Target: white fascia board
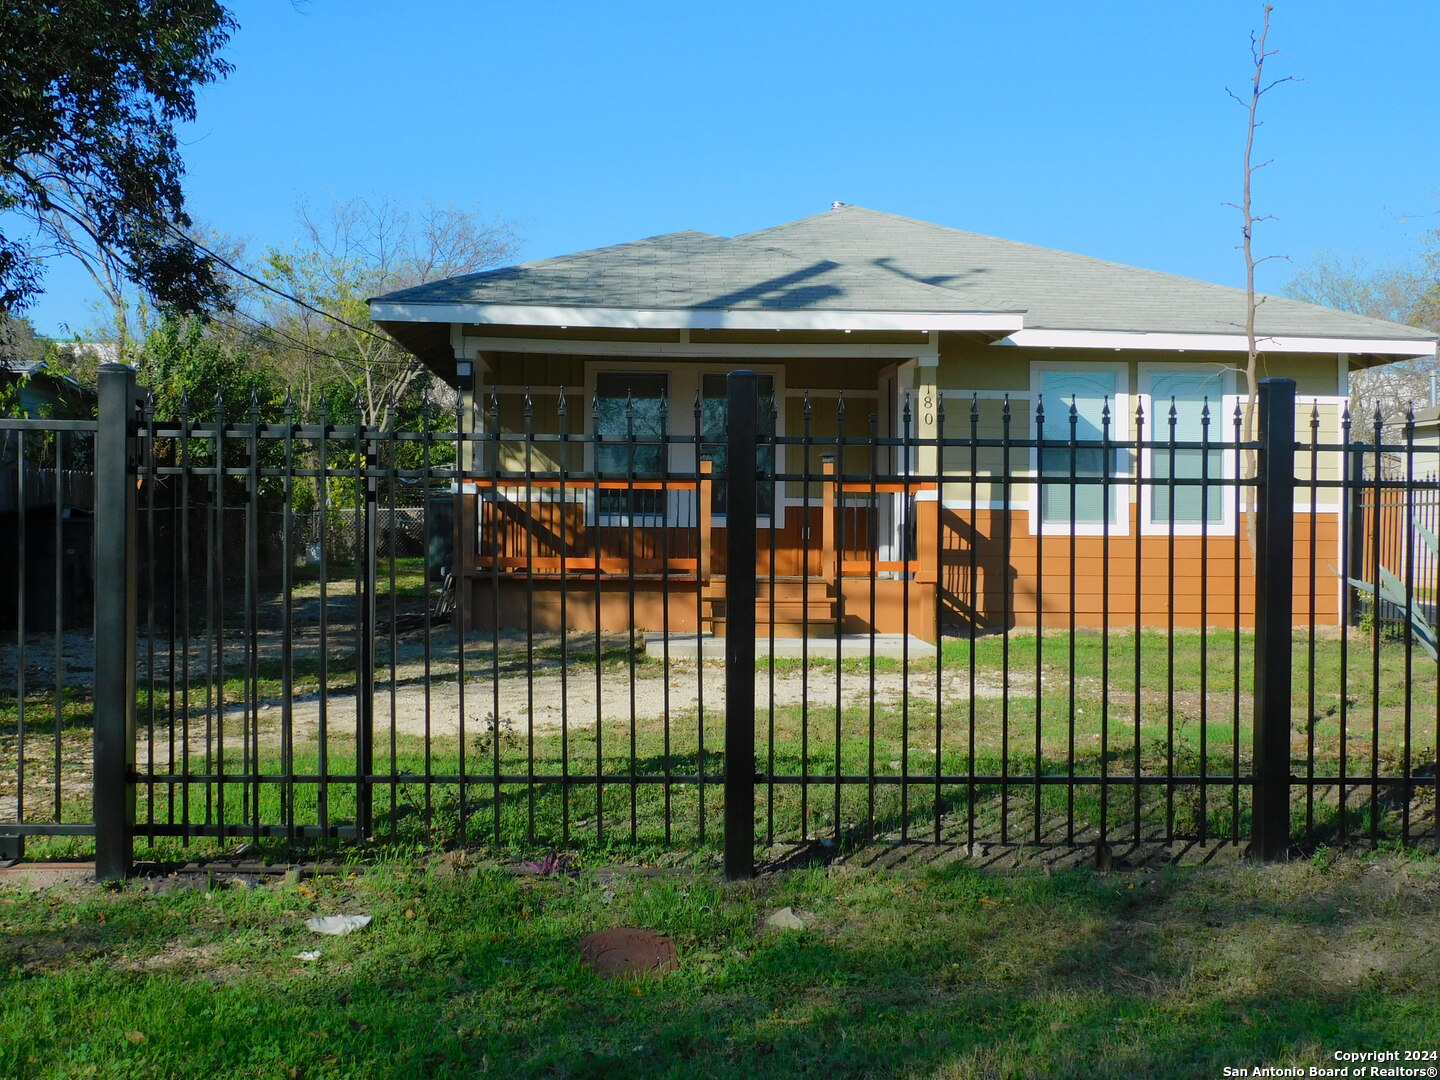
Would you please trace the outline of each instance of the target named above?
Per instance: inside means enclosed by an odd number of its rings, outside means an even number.
[[[630,358],[653,357],[670,359],[691,358],[739,358],[754,357],[777,359],[799,358],[853,358],[910,359],[926,356],[933,348],[927,342],[878,344],[838,342],[821,344],[692,342],[671,342],[608,340],[599,341],[574,338],[526,338],[467,336],[463,338],[467,351],[485,353],[526,353],[598,357],[613,356]]]
[[[759,310],[582,308],[527,305],[426,304],[370,302],[370,318],[379,321],[642,329],[669,329],[938,331],[1016,332],[1024,326],[1019,313],[964,312],[781,311]]]
[[[1028,329],[1011,334],[995,345],[1041,348],[1078,348],[1124,350],[1247,352],[1249,343],[1244,335]],[[1257,340],[1259,351],[1266,353],[1329,353],[1390,355],[1398,358],[1423,358],[1436,356],[1436,342],[1287,336],[1264,336]]]

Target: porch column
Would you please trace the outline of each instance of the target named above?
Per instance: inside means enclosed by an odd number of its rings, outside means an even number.
[[[456,459],[460,474],[457,484],[454,511],[455,602],[454,621],[458,633],[470,629],[474,624],[471,581],[477,573],[479,510],[476,484],[471,477],[480,461],[474,445],[463,440],[458,444]],[[457,409],[457,435],[475,434],[483,430],[483,421],[477,422],[474,406],[482,377],[482,365],[476,351],[460,342],[453,343],[456,366],[456,386],[459,398]]]
[[[913,503],[915,520],[912,524],[915,543],[913,557],[917,563],[914,579],[917,584],[933,584],[939,582],[940,550],[939,521],[943,505],[943,485],[941,481],[943,456],[936,442],[940,434],[939,415],[941,406],[938,382],[939,362],[938,334],[931,333],[930,348],[917,357],[912,369],[914,388],[911,398],[911,434],[920,444],[911,455],[910,469],[919,475],[936,477],[933,489],[919,493]],[[938,624],[931,623],[927,636],[938,635]]]
[[[939,456],[933,443],[937,436],[940,403],[938,381],[939,360],[938,343],[934,343],[938,335],[932,334],[932,348],[916,357],[913,369],[914,391],[911,398],[912,421],[910,430],[915,438],[933,445],[921,445],[913,456],[912,470],[923,475],[939,473]]]

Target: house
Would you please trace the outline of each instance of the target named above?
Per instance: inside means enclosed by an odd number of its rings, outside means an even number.
[[[1254,582],[1239,499],[1201,482],[1235,474],[1237,454],[1219,449],[1105,451],[1102,441],[1167,440],[1190,441],[1225,442],[1243,389],[1245,294],[1233,289],[838,203],[826,212],[733,238],[686,231],[422,285],[371,300],[371,317],[466,398],[465,421],[482,438],[466,465],[475,475],[460,562],[473,624],[602,626],[723,630],[723,554],[724,374],[738,367],[757,371],[776,440],[762,466],[783,477],[761,496],[761,616],[782,634],[909,630],[930,637],[949,625],[977,629],[1045,623],[1247,621]],[[1435,336],[1421,330],[1268,296],[1257,313],[1265,374],[1297,381],[1301,433],[1317,413],[1323,438],[1337,441],[1350,372],[1397,359],[1435,356]],[[1297,543],[1296,582],[1322,566],[1326,582],[1304,622],[1337,622],[1343,609],[1338,492],[1324,491],[1303,509],[1314,552]],[[1192,487],[1135,483],[1171,468]],[[1340,475],[1334,453],[1315,462],[1325,476]],[[1034,439],[1071,440],[1075,447],[1036,447]]]

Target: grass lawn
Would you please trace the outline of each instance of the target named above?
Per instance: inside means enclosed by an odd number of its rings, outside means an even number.
[[[996,777],[1133,775],[1204,774],[1220,783],[1143,786],[1138,813],[1147,829],[1243,838],[1249,830],[1249,790],[1227,781],[1250,770],[1249,634],[1082,633],[947,641],[939,661],[913,661],[902,693],[897,661],[877,660],[874,677],[891,691],[835,706],[837,678],[866,686],[867,661],[810,662],[806,694],[757,711],[757,757],[763,770],[777,777],[874,775],[879,783],[842,785],[837,806],[834,783],[762,785],[761,840],[933,833],[937,795],[943,817],[1006,813],[1005,827],[1020,841],[1046,817],[1072,814],[1078,825],[1132,831],[1137,810],[1132,787],[1112,787],[1102,809],[1100,785],[1056,786],[986,783],[896,783],[900,776]],[[641,856],[657,846],[713,845],[723,807],[718,785],[689,783],[685,778],[724,770],[723,698],[708,690],[704,710],[680,704],[666,714],[631,717],[621,701],[601,724],[528,732],[524,720],[489,727],[491,643],[482,636],[467,644],[467,739],[389,732],[386,690],[379,693],[375,772],[398,777],[376,788],[377,835],[408,844],[496,844],[501,851],[587,842],[602,850],[623,839]],[[1407,660],[1401,643],[1329,636],[1311,643],[1303,633],[1295,639],[1293,772],[1335,775],[1343,758],[1348,776],[1397,775],[1435,760],[1436,665]],[[52,813],[54,761],[59,758],[72,781],[60,794],[65,821],[88,816],[89,702],[77,687],[69,687],[58,733],[51,700],[38,691],[26,709],[26,814]],[[528,650],[536,672],[589,692],[598,669],[606,686],[623,688],[630,678],[692,688],[705,672],[693,662],[662,663],[605,642],[597,659],[592,638],[573,638],[565,669],[553,641]],[[139,791],[140,822],[217,821],[221,785],[191,784],[188,801],[162,783]],[[323,820],[319,784],[299,783],[293,793],[294,821],[311,824],[353,821],[353,781],[327,784]],[[1383,787],[1373,808],[1368,789],[1348,795],[1345,831],[1395,836],[1405,799]],[[297,740],[291,760],[297,773],[354,774],[353,724],[336,721],[323,771],[311,736]],[[163,685],[153,697],[141,686],[139,763],[169,760],[168,704]],[[498,763],[502,776],[603,774],[603,796],[591,784],[522,786],[479,783],[423,785],[417,773],[489,775]],[[513,713],[525,700],[526,643],[509,639],[501,650],[502,697]],[[1341,826],[1334,792],[1295,808],[1295,827],[1331,842]],[[262,774],[285,771],[274,709],[258,731],[253,767]],[[204,748],[206,685],[192,678],[190,768],[210,771]],[[15,707],[0,691],[0,797],[14,774]],[[326,671],[333,696],[353,695],[354,659],[342,634]],[[249,771],[238,736],[244,718],[233,713],[225,720],[227,772]],[[27,844],[33,856],[83,857],[89,840],[66,838]],[[438,641],[432,673],[437,686],[454,686],[453,635]],[[279,784],[260,789],[261,821],[283,825]],[[239,780],[224,785],[225,821],[239,822],[247,793]],[[247,698],[241,665],[228,666],[223,698],[232,704]],[[297,691],[319,689],[317,658],[297,658]],[[259,700],[277,700],[276,659],[260,663]],[[799,686],[798,662],[776,661],[775,678]],[[630,784],[631,775],[680,778],[669,784]],[[163,839],[154,857],[189,855]],[[771,676],[770,663],[757,663],[757,683],[763,690]]]
[[[498,867],[466,868],[450,858],[303,881],[154,893],[145,881],[114,891],[74,884],[33,895],[0,889],[0,1075],[13,1078],[106,1077],[738,1077],[1222,1077],[1225,1067],[1334,1065],[1334,1052],[1440,1048],[1440,989],[1432,975],[1440,934],[1440,869],[1435,860],[1322,852],[1309,861],[1265,867],[1191,868],[1132,874],[994,874],[962,863],[911,875],[832,867],[726,885],[707,870],[516,875]],[[586,933],[618,926],[645,926],[673,937],[680,968],[650,982],[603,982],[579,967],[575,946]],[[318,937],[303,922],[316,913],[369,913],[374,923],[346,938]],[[767,930],[764,917],[785,904],[803,913],[805,930]]]

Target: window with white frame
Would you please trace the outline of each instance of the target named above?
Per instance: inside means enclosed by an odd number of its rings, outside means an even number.
[[[1226,453],[1220,445],[1225,433],[1223,402],[1228,389],[1228,373],[1218,366],[1150,370],[1143,375],[1150,396],[1147,442],[1153,445],[1147,456],[1147,475],[1157,483],[1149,484],[1145,518],[1151,529],[1195,528],[1202,524],[1218,526],[1226,522],[1225,488],[1202,483],[1226,476]],[[1206,441],[1216,444],[1214,448],[1184,446]],[[1165,484],[1170,478],[1190,483]],[[1208,430],[1204,419],[1208,406],[1210,420]]]
[[[602,482],[627,479],[648,480],[659,478],[664,467],[666,423],[667,374],[599,370],[595,376],[594,406],[595,468]],[[620,519],[633,524],[664,522],[666,492],[654,489],[606,489],[599,492],[598,514],[613,521]]]
[[[728,408],[728,383],[726,374],[708,373],[702,375],[701,398],[701,455],[713,462],[713,473],[718,477],[727,476],[728,454],[727,430]],[[757,436],[761,443],[756,450],[757,468],[761,476],[774,476],[774,448],[764,442],[775,435],[776,404],[774,375],[761,373],[757,378],[758,397]],[[761,480],[757,486],[756,507],[759,517],[769,517],[774,513],[775,493],[773,480]],[[712,486],[712,513],[725,515],[727,503],[727,482],[718,479]]]
[[[1040,477],[1038,507],[1041,528],[1059,527],[1100,528],[1107,519],[1113,526],[1119,522],[1121,485],[1103,485],[1099,480],[1120,470],[1123,451],[1109,450],[1095,444],[1120,439],[1118,399],[1124,389],[1122,370],[1089,365],[1037,367],[1032,372],[1032,382],[1044,406],[1044,423],[1040,433],[1046,445],[1038,450],[1037,471]]]

